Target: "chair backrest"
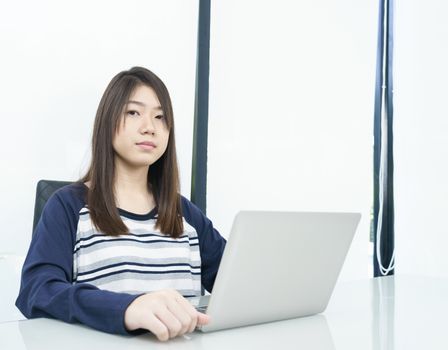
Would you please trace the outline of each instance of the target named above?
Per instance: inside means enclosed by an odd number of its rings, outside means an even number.
[[[34,209],[33,232],[34,235],[35,228],[41,216],[42,212],[45,205],[50,196],[58,189],[64,186],[71,184],[72,182],[65,181],[47,180],[40,180],[37,185],[36,190],[35,205]]]

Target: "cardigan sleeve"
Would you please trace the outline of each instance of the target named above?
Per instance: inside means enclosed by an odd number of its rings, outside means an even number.
[[[212,291],[213,287],[224,250],[226,243],[226,241],[213,226],[212,221],[207,218],[198,207],[182,196],[182,204],[183,215],[185,219],[190,225],[194,227],[198,235],[201,259],[201,282],[205,289],[210,292]]]
[[[16,305],[27,318],[45,317],[54,318],[71,323],[81,323],[102,331],[110,333],[129,334],[126,330],[124,324],[124,314],[127,307],[138,295],[105,291],[87,283],[72,283],[73,267],[73,249],[79,214],[73,208],[72,200],[66,195],[68,191],[58,191],[48,200],[36,229],[22,270],[21,285]]]

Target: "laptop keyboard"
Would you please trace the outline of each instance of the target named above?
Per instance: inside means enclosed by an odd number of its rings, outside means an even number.
[[[200,313],[204,313],[206,312],[208,307],[207,305],[202,305],[204,306],[197,306],[195,307],[197,311],[202,312]]]
[[[202,313],[205,313],[207,309],[210,297],[210,295],[205,295],[207,296],[196,297],[188,298],[188,299],[193,306],[194,306],[196,310]]]

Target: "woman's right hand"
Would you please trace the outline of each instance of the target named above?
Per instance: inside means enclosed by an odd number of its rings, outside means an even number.
[[[130,331],[141,328],[146,329],[153,333],[159,340],[164,341],[188,333],[193,332],[198,325],[204,325],[210,322],[209,316],[198,312],[178,291],[171,289],[167,289],[159,291],[145,294],[135,299],[128,307],[125,312],[125,318],[124,320],[126,329]]]

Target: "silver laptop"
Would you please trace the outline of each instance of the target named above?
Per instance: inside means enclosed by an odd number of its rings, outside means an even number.
[[[325,311],[361,216],[359,213],[282,212],[241,211],[236,215],[223,256],[211,296],[206,296],[191,302],[211,316],[211,323],[198,329],[205,332],[275,321],[311,315]]]

